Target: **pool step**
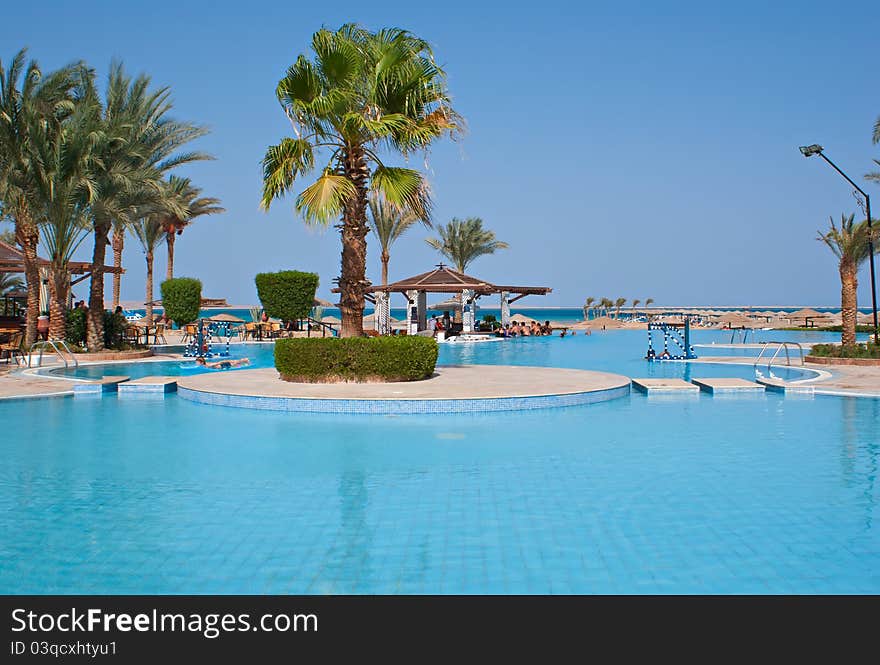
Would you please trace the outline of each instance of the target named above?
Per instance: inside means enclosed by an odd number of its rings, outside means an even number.
[[[714,395],[721,394],[748,394],[763,393],[765,390],[765,386],[753,381],[737,378],[703,378],[697,379],[695,378],[691,380],[702,390],[710,393]]]
[[[678,378],[633,378],[632,382],[636,389],[649,395],[666,394],[698,394],[700,390],[698,386]]]
[[[757,377],[757,382],[765,386],[766,390],[776,392],[780,392],[786,395],[815,395],[815,386],[811,385],[801,385],[789,383],[780,379],[773,378]]]
[[[163,397],[168,393],[177,391],[177,381],[178,377],[168,376],[149,376],[118,384],[118,394],[119,398]]]
[[[129,376],[105,376],[98,379],[82,382],[78,382],[74,387],[73,391],[75,397],[99,397],[106,393],[117,392],[119,384],[129,381]]]

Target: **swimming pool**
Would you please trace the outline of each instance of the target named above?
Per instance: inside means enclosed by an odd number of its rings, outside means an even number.
[[[880,539],[876,527],[880,400],[766,395],[732,399],[708,397],[651,399],[636,393],[626,398],[582,408],[499,414],[388,417],[273,413],[203,406],[172,397],[163,401],[49,399],[0,404],[7,435],[0,440],[0,530],[9,535],[0,541],[0,592],[15,593],[880,593]],[[442,351],[444,361],[589,367],[647,377],[643,333],[611,332],[583,338],[530,339]],[[684,363],[656,364],[657,371],[685,371]]]

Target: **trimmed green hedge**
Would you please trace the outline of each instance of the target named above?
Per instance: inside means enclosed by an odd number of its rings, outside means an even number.
[[[194,322],[200,313],[202,284],[198,279],[182,277],[164,281],[161,285],[162,304],[165,315],[179,326]]]
[[[842,346],[835,344],[815,344],[810,350],[810,355],[821,357],[846,358],[863,358],[880,359],[880,346],[871,343]]]
[[[314,304],[315,293],[318,287],[319,279],[318,274],[290,270],[271,273],[260,273],[255,276],[255,280],[258,296],[262,305],[268,316],[286,321],[296,320],[307,317]]]
[[[438,346],[433,338],[413,336],[397,337],[351,338],[295,338],[278,340],[275,344],[275,365],[284,380],[290,381],[315,383],[345,381],[357,382],[376,381],[411,381],[429,378],[433,374],[438,355]]]

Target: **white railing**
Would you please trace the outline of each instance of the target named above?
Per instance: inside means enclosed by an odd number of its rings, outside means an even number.
[[[804,353],[801,344],[796,342],[763,342],[762,348],[754,363],[754,367],[756,371],[760,362],[768,348],[774,346],[775,350],[772,356],[767,363],[767,371],[771,372],[771,366],[781,351],[785,350],[786,361],[786,365],[791,366],[791,358],[788,347],[791,346],[797,348],[800,354],[801,365],[805,365]]]
[[[32,358],[35,350],[39,351],[36,367],[41,367],[44,352],[47,347],[51,347],[57,357],[61,359],[64,364],[65,368],[69,368],[69,362],[65,354],[70,358],[75,368],[78,368],[78,361],[75,354],[70,348],[64,340],[44,340],[35,342],[30,348],[28,355],[27,366],[28,368],[32,367]]]

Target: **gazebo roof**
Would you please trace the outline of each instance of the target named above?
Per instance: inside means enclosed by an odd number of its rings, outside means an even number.
[[[548,287],[516,286],[500,286],[457,271],[441,263],[433,270],[383,286],[368,286],[365,290],[391,292],[422,291],[432,293],[460,293],[466,290],[472,290],[481,296],[504,291],[522,295],[545,295],[553,290]],[[335,288],[332,292],[339,292],[339,288]]]
[[[23,252],[18,248],[6,243],[0,241],[0,273],[24,273],[24,261]],[[71,274],[84,275],[92,272],[92,264],[88,262],[69,261],[68,265],[68,269]],[[103,269],[104,273],[124,273],[124,269],[105,265]],[[51,263],[42,257],[38,257],[37,262],[40,267],[48,267]]]

